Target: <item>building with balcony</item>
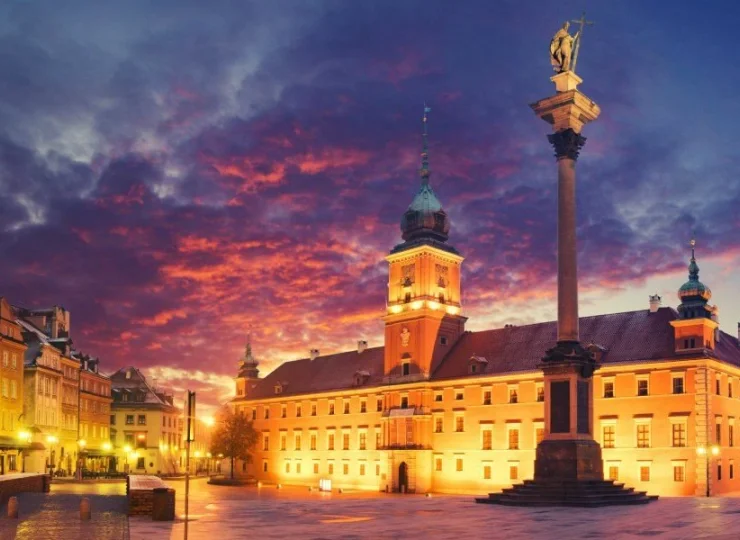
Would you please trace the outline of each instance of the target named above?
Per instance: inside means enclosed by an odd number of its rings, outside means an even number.
[[[173,474],[179,472],[183,465],[181,451],[183,426],[182,421],[182,410],[175,406],[173,395],[151,385],[140,371],[132,366],[119,370],[110,376],[112,399],[110,418],[110,438],[116,458],[118,471],[145,474]]]
[[[420,188],[401,220],[403,242],[390,250],[383,346],[370,348],[362,341],[351,351],[326,355],[313,348],[305,359],[287,362],[262,378],[250,347],[239,364],[232,407],[250,418],[261,437],[251,463],[237,464],[237,470],[264,482],[317,486],[327,480],[337,487],[389,491],[488,493],[533,477],[536,446],[544,434],[544,380],[538,364],[557,338],[555,321],[474,332],[466,331],[461,298],[461,255],[448,241],[450,222],[430,184],[425,119]],[[740,341],[719,329],[717,308],[708,304],[712,293],[699,279],[699,270],[692,246],[688,281],[680,287],[678,308],[662,307],[660,297],[653,295],[645,309],[581,318],[581,338],[601,363],[594,380],[594,438],[602,445],[605,476],[660,495],[707,495],[740,490],[740,478],[734,466],[740,462],[737,428],[740,424]]]

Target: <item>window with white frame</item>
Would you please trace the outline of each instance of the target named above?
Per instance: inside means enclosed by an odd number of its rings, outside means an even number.
[[[601,442],[602,448],[615,448],[616,433],[616,429],[617,419],[615,418],[613,419],[603,419],[600,421],[601,425],[601,433],[602,437]]]
[[[688,417],[684,416],[678,417],[669,417],[671,428],[671,446],[676,447],[687,447],[687,431]]]
[[[649,396],[649,375],[645,374],[646,375],[638,375],[636,378],[636,384],[637,384],[636,388],[637,396]]]
[[[605,398],[611,398],[615,397],[615,381],[613,377],[608,378],[602,378],[602,396]]]
[[[492,450],[492,425],[481,425],[481,450]]]
[[[685,393],[685,374],[682,372],[675,372],[671,374],[672,386],[672,394],[681,394]]]

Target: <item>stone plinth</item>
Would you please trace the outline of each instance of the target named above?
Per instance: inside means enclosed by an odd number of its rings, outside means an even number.
[[[554,133],[568,129],[573,129],[576,133],[580,133],[584,125],[597,119],[600,114],[600,107],[594,102],[575,88],[567,91],[560,91],[550,97],[537,101],[530,106],[539,117],[553,126]]]
[[[49,492],[50,488],[51,479],[49,475],[33,473],[17,473],[0,476],[0,505],[5,504],[11,496],[26,492]]]
[[[128,475],[127,480],[128,516],[141,515],[154,516],[154,490],[159,490],[164,489],[164,498],[170,497],[174,506],[174,491],[158,477],[146,475]],[[165,508],[160,513],[165,512]],[[165,501],[162,498],[160,502]]]
[[[537,445],[535,465],[535,479],[545,481],[562,480],[560,481],[574,480],[578,481],[603,480],[603,463],[600,445],[593,440],[585,439],[569,440],[543,440]]]

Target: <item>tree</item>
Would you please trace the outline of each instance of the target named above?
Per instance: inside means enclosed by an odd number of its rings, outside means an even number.
[[[250,454],[258,439],[258,434],[254,429],[251,421],[241,412],[236,413],[226,404],[220,411],[217,417],[216,428],[212,435],[210,449],[212,455],[222,455],[230,459],[231,465],[231,479],[234,479],[234,461],[237,459],[249,462],[251,458]]]

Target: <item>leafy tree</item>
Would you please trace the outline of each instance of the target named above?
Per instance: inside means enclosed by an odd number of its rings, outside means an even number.
[[[210,449],[213,456],[221,454],[231,460],[231,479],[234,479],[234,461],[237,459],[249,462],[251,458],[251,452],[258,440],[258,434],[254,429],[251,421],[241,412],[236,413],[226,404],[219,412],[217,416],[216,427],[212,435]]]

